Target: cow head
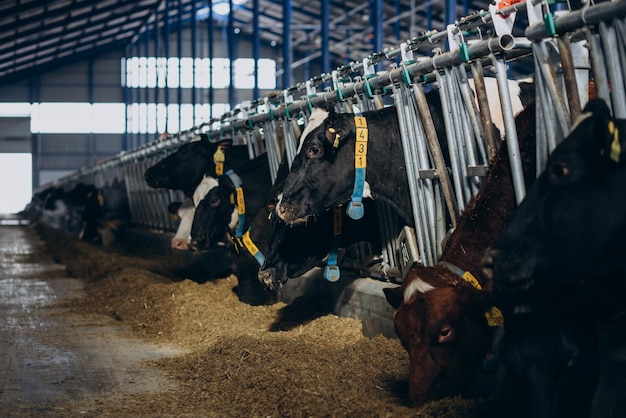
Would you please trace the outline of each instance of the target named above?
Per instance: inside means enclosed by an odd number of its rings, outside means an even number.
[[[191,240],[189,247],[191,250],[196,251],[207,249],[213,245],[226,240],[229,230],[237,220],[236,207],[234,203],[234,197],[235,189],[232,183],[227,176],[220,176],[218,180],[213,179],[215,182],[213,186],[208,188],[201,193],[194,193],[194,203],[196,207],[191,230]]]
[[[346,202],[350,197],[354,180],[354,126],[353,115],[336,113],[332,110],[314,109],[308,124],[302,133],[298,152],[292,163],[291,170],[285,181],[283,191],[276,208],[278,216],[289,224],[305,223],[309,217],[323,212],[334,205]]]
[[[191,191],[200,183],[204,174],[208,172],[213,172],[214,163],[213,158],[219,144],[210,142],[207,136],[203,134],[199,140],[181,145],[177,150],[152,166],[145,171],[144,177],[149,187],[156,188],[162,188],[178,190]],[[222,142],[221,147],[230,147],[230,142]]]
[[[384,289],[387,299],[391,305],[397,308],[395,319],[396,332],[409,355],[410,366],[409,379],[409,398],[419,406],[428,401],[460,394],[466,389],[489,349],[492,335],[484,315],[490,308],[487,293],[473,288],[470,284],[461,283],[457,286],[433,287],[417,275],[441,274],[445,268],[438,269],[414,266],[403,283],[402,288]]]
[[[624,163],[626,123],[611,119],[609,109],[602,100],[591,100],[565,140],[556,147],[549,159],[546,168],[529,191],[503,233],[484,257],[483,266],[486,275],[493,278],[495,292],[504,300],[511,297],[545,294],[548,288],[559,294],[565,286],[569,289],[581,289],[612,271],[623,271],[624,265],[623,251],[626,245],[626,172]]]
[[[259,280],[270,289],[275,289],[281,286],[291,277],[297,277],[319,264],[332,246],[332,214],[328,211],[306,223],[290,226],[280,219],[273,211],[270,217],[271,237],[264,263],[258,274]]]

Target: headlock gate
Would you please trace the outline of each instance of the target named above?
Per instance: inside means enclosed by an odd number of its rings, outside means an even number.
[[[395,105],[400,126],[415,229],[404,228],[391,209],[382,204],[379,212],[383,243],[384,274],[401,278],[408,263],[415,259],[426,265],[434,265],[441,254],[443,242],[469,200],[478,192],[489,161],[502,141],[490,126],[495,123],[506,143],[514,180],[515,195],[519,203],[525,196],[525,186],[515,124],[517,92],[509,89],[507,67],[522,59],[533,59],[535,71],[533,93],[536,106],[537,174],[543,170],[550,152],[569,130],[591,93],[607,101],[616,118],[626,119],[626,94],[624,86],[626,74],[626,1],[611,1],[588,5],[579,10],[554,10],[553,1],[537,0],[516,1],[506,0],[459,20],[444,30],[424,33],[394,48],[388,48],[346,65],[253,102],[242,102],[233,110],[208,122],[163,140],[159,139],[99,164],[88,167],[41,187],[39,191],[51,186],[70,188],[80,182],[101,187],[118,180],[125,183],[129,200],[133,225],[171,232],[177,225],[165,210],[170,202],[184,198],[181,192],[149,188],[142,177],[145,169],[202,133],[212,140],[228,137],[236,144],[247,144],[250,158],[267,152],[273,183],[283,154],[290,166],[297,151],[299,136],[314,106],[334,106],[337,112],[365,111]],[[439,137],[428,106],[427,93],[438,90],[446,136]],[[526,14],[527,27],[521,27],[517,16]],[[497,84],[497,94],[488,88]],[[440,46],[447,40],[447,52]],[[388,68],[377,71],[384,63]]]

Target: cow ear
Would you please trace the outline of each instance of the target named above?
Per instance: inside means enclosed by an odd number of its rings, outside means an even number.
[[[588,102],[584,109],[583,113],[590,113],[593,120],[592,133],[591,138],[599,137],[603,138],[600,153],[604,158],[617,163],[626,161],[626,121],[620,120],[613,120],[611,116],[610,110],[604,100],[600,99],[593,99]]]
[[[324,131],[326,140],[336,149],[342,144],[343,144],[350,135],[351,131],[351,127],[347,119],[344,114],[338,114],[333,110],[331,109],[328,117],[325,122],[324,127],[325,131]]]
[[[388,302],[394,309],[398,309],[403,301],[403,291],[402,287],[392,287],[394,288],[388,287],[390,288],[383,288],[383,291]]]

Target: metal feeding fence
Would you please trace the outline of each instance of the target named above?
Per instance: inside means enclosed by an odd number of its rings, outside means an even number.
[[[248,144],[250,159],[266,151],[270,162],[271,179],[275,180],[281,156],[285,153],[290,166],[296,153],[298,137],[314,107],[334,105],[338,112],[367,111],[395,104],[400,123],[415,229],[404,228],[391,209],[381,204],[380,228],[383,236],[383,257],[386,267],[402,272],[415,259],[428,266],[436,263],[442,251],[441,246],[450,227],[454,227],[462,210],[479,189],[489,161],[494,154],[500,139],[493,136],[489,103],[495,99],[486,92],[484,74],[495,74],[516,198],[520,203],[526,192],[507,77],[507,65],[520,58],[535,59],[534,86],[536,107],[537,173],[543,171],[549,153],[567,133],[588,97],[589,79],[593,78],[597,96],[606,100],[617,118],[626,118],[625,76],[626,60],[626,1],[603,2],[574,11],[551,11],[552,1],[528,0],[526,2],[502,1],[449,25],[446,30],[424,33],[398,46],[375,53],[358,62],[353,62],[253,102],[245,102],[220,117],[164,140],[159,139],[97,165],[85,168],[54,182],[55,186],[71,187],[81,181],[101,187],[116,180],[125,182],[134,225],[168,231],[174,230],[176,225],[165,209],[172,200],[182,200],[182,193],[148,188],[142,176],[147,168],[202,132],[214,141],[227,136],[236,144]],[[426,101],[425,90],[438,88],[443,111],[446,137],[438,139]],[[525,36],[513,36],[517,13],[526,13],[528,25],[522,29]],[[417,58],[415,52],[426,47],[433,49],[430,56]],[[439,142],[446,141],[448,164]],[[447,52],[440,46],[447,40]],[[386,63],[387,69],[375,70]]]

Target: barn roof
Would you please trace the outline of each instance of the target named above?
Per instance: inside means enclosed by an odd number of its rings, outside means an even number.
[[[153,24],[158,15],[160,24],[164,24],[166,9],[170,27],[177,28],[179,23],[185,26],[190,25],[192,17],[208,5],[205,0],[127,0],[0,0],[0,85],[115,50],[122,50]],[[373,30],[370,13],[370,3],[359,0],[330,0],[330,38],[332,67],[354,60],[360,60],[373,52],[371,36]],[[445,1],[437,0],[422,2],[411,0],[381,1],[384,11],[384,45],[397,46],[399,38],[405,40],[429,28],[443,29],[445,20]],[[320,30],[321,0],[292,0],[291,41],[294,52],[302,56],[315,57],[320,49]],[[259,0],[259,38],[262,43],[278,46],[283,45],[283,0]],[[232,0],[237,5],[233,16],[234,24],[244,36],[253,37],[253,0]],[[487,7],[488,1],[458,1],[457,12],[458,17]],[[417,9],[417,13],[410,13],[412,3]],[[214,3],[225,1],[228,5],[228,0],[213,0]]]

